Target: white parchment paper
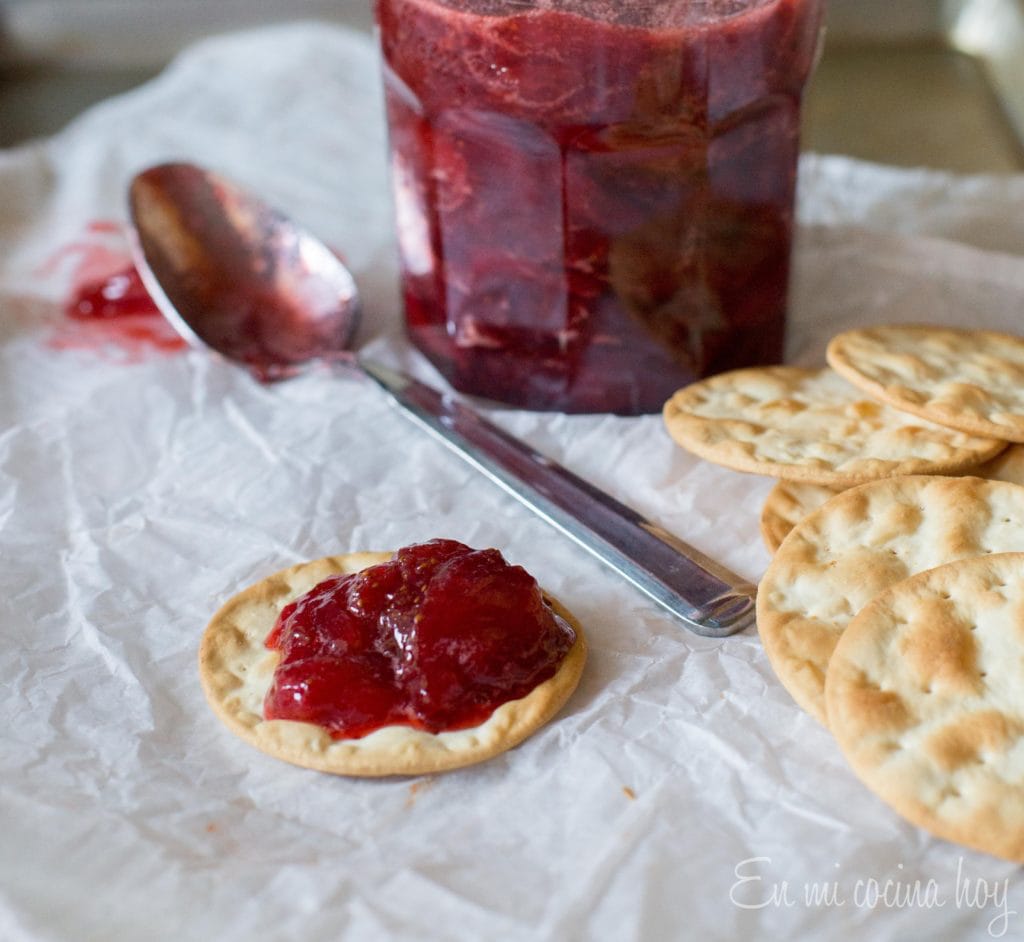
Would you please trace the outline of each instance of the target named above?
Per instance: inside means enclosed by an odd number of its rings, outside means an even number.
[[[114,351],[54,347],[71,273],[59,252],[98,219],[124,219],[123,191],[132,172],[161,159],[189,158],[227,173],[289,211],[345,253],[367,300],[361,345],[440,384],[400,336],[377,56],[367,36],[320,24],[298,24],[208,41],[191,49],[154,83],[97,107],[52,140],[0,154],[0,809],[0,939],[10,942],[102,940],[486,939],[981,938],[1024,933],[1024,892],[1015,866],[936,840],[901,820],[854,779],[827,732],[799,710],[774,678],[754,632],[718,642],[689,635],[616,577],[416,429],[364,381],[326,371],[265,388],[234,367],[198,353],[119,355]],[[198,638],[212,611],[232,593],[284,565],[338,551],[391,548],[438,535],[500,548],[564,601],[588,628],[592,656],[580,688],[557,720],[513,752],[475,768],[422,780],[352,781],[293,768],[257,753],[225,731],[205,705],[194,668]],[[804,160],[789,359],[818,364],[829,335],[855,323],[920,320],[1020,329],[1024,305],[1024,178],[950,178],[811,156]],[[767,563],[756,524],[769,481],[707,465],[674,447],[655,416],[633,419],[494,411],[495,421],[753,580]]]

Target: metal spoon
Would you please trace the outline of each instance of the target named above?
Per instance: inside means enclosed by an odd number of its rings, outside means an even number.
[[[625,577],[698,634],[722,638],[751,624],[755,588],[700,552],[487,421],[463,403],[409,377],[352,354],[347,348],[358,318],[358,294],[352,275],[329,249],[276,210],[217,175],[189,164],[171,162],[148,169],[132,180],[128,205],[134,228],[133,253],[142,281],[167,319],[192,346],[211,349],[243,365],[264,381],[293,377],[315,361],[335,361],[357,368],[384,388],[407,414],[499,485]]]

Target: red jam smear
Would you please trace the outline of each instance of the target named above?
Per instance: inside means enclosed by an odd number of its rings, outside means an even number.
[[[113,273],[102,278],[84,283],[77,288],[66,304],[65,312],[68,317],[80,320],[104,319],[142,316],[163,317],[146,290],[135,267],[129,263]]]
[[[131,260],[122,224],[109,220],[96,220],[88,225],[82,237],[62,247],[38,269],[38,275],[46,277],[67,277],[70,283],[63,307],[64,318],[47,342],[53,349],[88,350],[113,355],[126,362],[136,362],[150,352],[173,353],[186,349],[187,345],[162,315],[148,294]]]
[[[50,339],[50,346],[59,349],[82,349],[113,354],[127,362],[136,362],[149,352],[174,353],[187,349],[187,344],[162,315],[146,291],[134,266],[129,262],[112,273],[84,281],[75,287],[64,306],[65,321]]]
[[[328,729],[334,738],[359,738],[386,725],[399,724],[434,733],[480,725],[502,704],[522,697],[553,676],[575,640],[575,631],[547,605],[535,580],[521,567],[509,565],[496,549],[476,550],[452,540],[436,540],[400,549],[392,560],[354,574],[331,577],[283,609],[265,644],[282,655],[264,703],[264,718],[309,722]]]
[[[822,13],[818,0],[377,0],[408,333],[413,341],[458,389],[530,408],[630,414],[659,411],[672,392],[701,375],[781,359],[789,268],[801,96],[815,56]]]

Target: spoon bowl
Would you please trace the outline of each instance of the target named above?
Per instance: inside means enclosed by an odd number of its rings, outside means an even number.
[[[220,176],[192,164],[176,162],[151,167],[134,178],[129,191],[129,210],[134,228],[133,253],[143,283],[166,318],[191,345],[212,350],[243,365],[262,381],[284,379],[295,375],[317,360],[345,360],[359,317],[359,300],[354,278],[342,262],[325,245],[281,213]]]

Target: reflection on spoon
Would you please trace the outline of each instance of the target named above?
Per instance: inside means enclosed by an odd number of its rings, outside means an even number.
[[[298,374],[313,360],[344,359],[358,319],[359,302],[355,282],[346,267],[329,249],[282,214],[217,175],[188,163],[167,163],[145,170],[133,180],[129,193],[129,208],[134,227],[136,264],[147,290],[176,329],[194,346],[209,348],[244,365],[261,380],[278,380]]]

